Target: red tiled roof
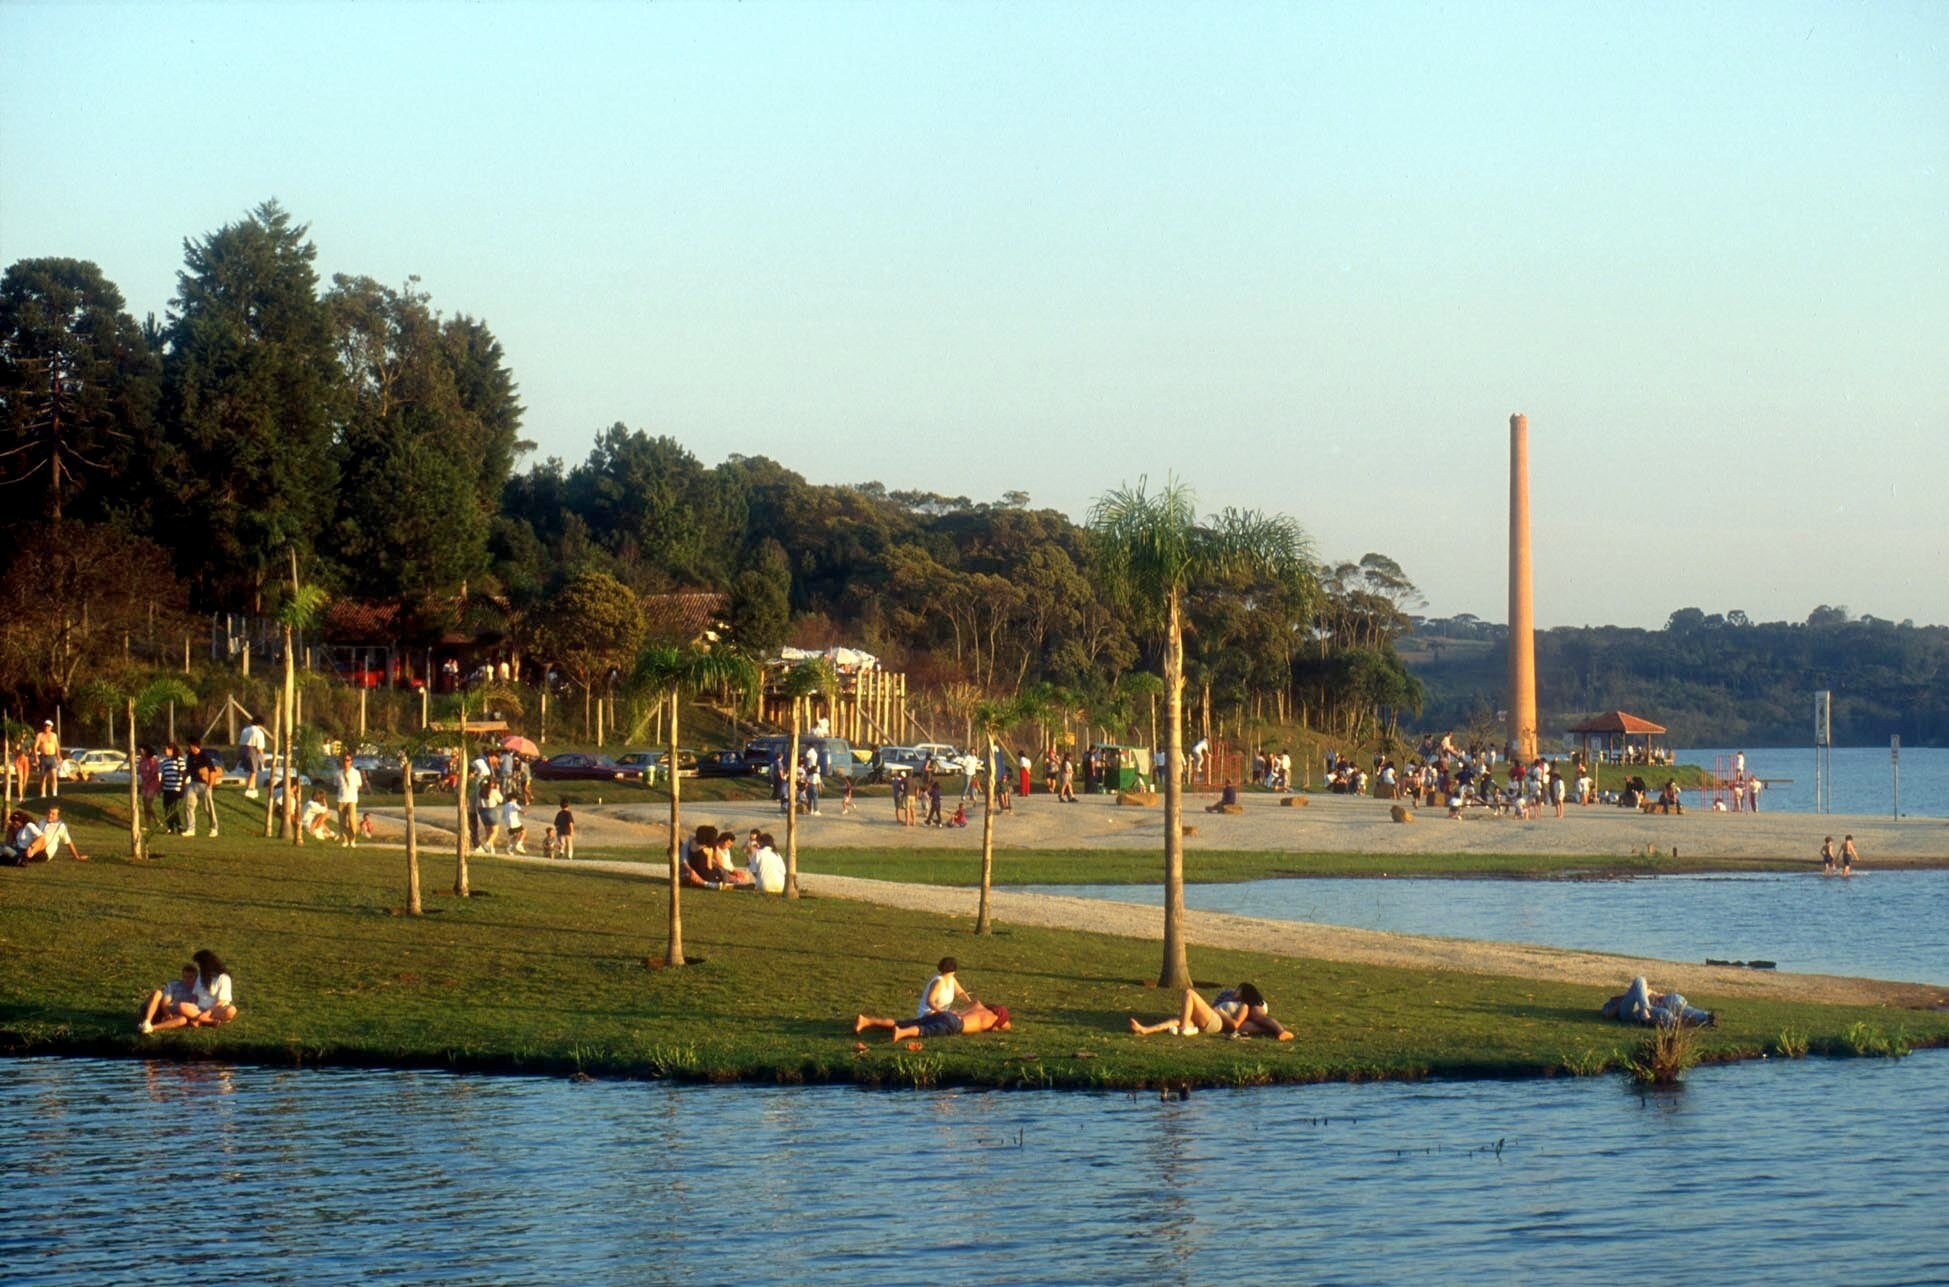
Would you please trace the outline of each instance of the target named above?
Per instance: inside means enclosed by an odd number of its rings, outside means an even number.
[[[1569,731],[1573,733],[1604,733],[1634,735],[1646,735],[1663,734],[1668,731],[1664,727],[1621,711],[1614,711],[1597,716],[1571,727]]]
[[[728,595],[709,591],[687,591],[643,596],[641,602],[648,638],[687,644],[699,638],[720,622],[728,604]]]

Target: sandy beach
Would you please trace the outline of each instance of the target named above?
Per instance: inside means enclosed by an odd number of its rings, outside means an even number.
[[[1198,849],[1387,854],[1544,854],[1609,858],[1643,854],[1648,844],[1666,855],[1675,847],[1688,859],[1725,860],[1730,867],[1745,861],[1805,860],[1816,865],[1823,837],[1853,834],[1864,867],[1949,866],[1949,819],[1773,813],[1646,815],[1609,806],[1570,807],[1561,821],[1548,813],[1531,822],[1476,814],[1451,822],[1442,810],[1420,811],[1410,824],[1392,822],[1387,801],[1328,795],[1311,795],[1305,807],[1284,807],[1276,795],[1247,794],[1238,815],[1206,814],[1209,797],[1189,797],[1184,821],[1197,830],[1185,843],[1193,860]],[[1037,795],[996,819],[996,846],[1017,849],[1161,849],[1163,807],[1120,807],[1108,796],[1083,797],[1071,806]],[[962,850],[981,843],[978,807],[965,829],[902,828],[894,822],[887,798],[869,798],[852,815],[840,816],[836,800],[817,818],[801,818],[800,845]],[[595,805],[593,794],[574,793],[585,845],[608,845],[650,840],[663,836],[669,810],[664,804]],[[684,826],[759,827],[782,834],[782,819],[773,804],[746,801],[683,805]]]

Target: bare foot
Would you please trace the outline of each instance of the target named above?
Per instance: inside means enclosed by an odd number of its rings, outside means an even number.
[[[856,1035],[864,1031],[868,1025],[866,1016],[862,1015],[856,1015],[855,1030]]]
[[[1289,1030],[1285,1030],[1280,1033],[1277,1039],[1280,1041],[1288,1041],[1295,1040],[1295,1034]]]
[[[1130,1029],[1134,1034],[1142,1036],[1149,1035],[1142,1024],[1134,1016],[1130,1016],[1128,1020]]]

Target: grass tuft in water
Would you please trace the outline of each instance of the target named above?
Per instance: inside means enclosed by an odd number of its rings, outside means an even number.
[[[1797,1059],[1805,1057],[1809,1048],[1809,1040],[1806,1034],[1790,1027],[1781,1029],[1774,1042],[1774,1053],[1786,1058]]]
[[[1698,1062],[1697,1028],[1682,1022],[1659,1023],[1633,1054],[1625,1058],[1624,1067],[1634,1080],[1642,1085],[1669,1086],[1679,1084],[1685,1071]]]

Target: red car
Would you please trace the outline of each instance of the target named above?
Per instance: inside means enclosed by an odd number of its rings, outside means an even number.
[[[533,766],[532,776],[539,780],[642,782],[642,770],[624,766],[607,756],[584,753],[563,753],[538,762]]]

